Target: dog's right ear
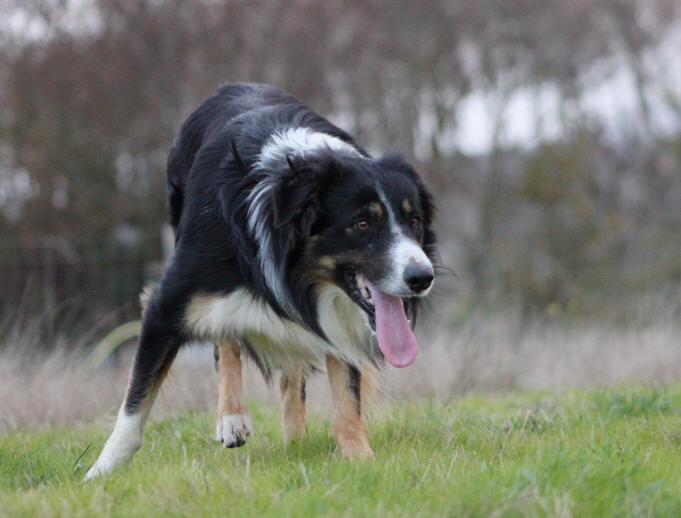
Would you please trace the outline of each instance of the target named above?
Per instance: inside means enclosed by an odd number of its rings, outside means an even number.
[[[240,168],[242,172],[247,173],[249,173],[239,154],[237,150],[235,141],[233,138],[230,142],[233,158],[236,165]]]
[[[280,178],[277,185],[272,189],[273,203],[273,225],[277,230],[298,220],[298,224],[295,229],[299,234],[304,236],[308,234],[314,222],[320,196],[330,181],[336,169],[332,159],[318,160],[308,160],[287,155],[288,172]]]

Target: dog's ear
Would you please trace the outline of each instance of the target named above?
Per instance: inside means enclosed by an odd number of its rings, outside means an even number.
[[[245,174],[248,174],[248,170],[242,160],[240,155],[237,149],[235,139],[231,139],[230,144],[234,162],[239,169]]]
[[[329,182],[335,169],[332,160],[305,160],[299,157],[287,156],[288,171],[279,181],[277,186],[272,190],[273,204],[273,225],[276,230],[291,224],[295,221],[298,232],[304,236],[308,235],[316,219],[319,205],[319,198]]]

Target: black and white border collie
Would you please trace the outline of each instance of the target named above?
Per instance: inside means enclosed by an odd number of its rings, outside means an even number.
[[[181,345],[195,340],[215,342],[219,387],[215,437],[227,447],[241,446],[253,430],[241,386],[241,354],[251,357],[268,378],[273,370],[281,371],[280,385],[285,439],[290,440],[305,435],[305,377],[317,365],[326,362],[335,412],[334,434],[343,456],[359,458],[372,457],[362,419],[362,405],[369,367],[386,362],[402,368],[413,363],[419,348],[410,326],[419,299],[432,288],[435,238],[432,228],[433,201],[414,169],[396,154],[372,158],[348,135],[289,94],[269,85],[237,84],[223,86],[185,121],[168,158],[167,195],[176,244],[174,255],[144,308],[142,330],[127,392],[112,433],[86,479],[110,472],[119,463],[130,460],[141,444],[143,426],[162,381]]]

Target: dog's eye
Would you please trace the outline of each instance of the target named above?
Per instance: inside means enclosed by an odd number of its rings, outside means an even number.
[[[421,222],[421,219],[417,216],[412,216],[410,220],[412,228],[418,228]]]
[[[360,220],[355,223],[354,226],[358,231],[365,231],[369,229],[370,225],[368,220]]]

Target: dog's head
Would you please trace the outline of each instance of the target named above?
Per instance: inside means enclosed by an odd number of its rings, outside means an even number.
[[[329,151],[303,157],[289,156],[277,173],[271,176],[261,199],[253,198],[261,219],[250,218],[256,236],[260,228],[260,254],[264,245],[269,248],[270,259],[280,266],[273,284],[283,278],[287,288],[280,290],[301,316],[314,327],[315,319],[313,298],[320,284],[333,283],[342,289],[357,305],[375,333],[380,350],[391,364],[402,367],[412,363],[418,350],[407,316],[415,311],[417,299],[431,291],[434,275],[433,262],[435,238],[432,228],[433,207],[431,197],[413,168],[397,155],[386,155],[378,159],[349,154],[340,154]],[[269,207],[270,211],[258,210],[258,202]]]

